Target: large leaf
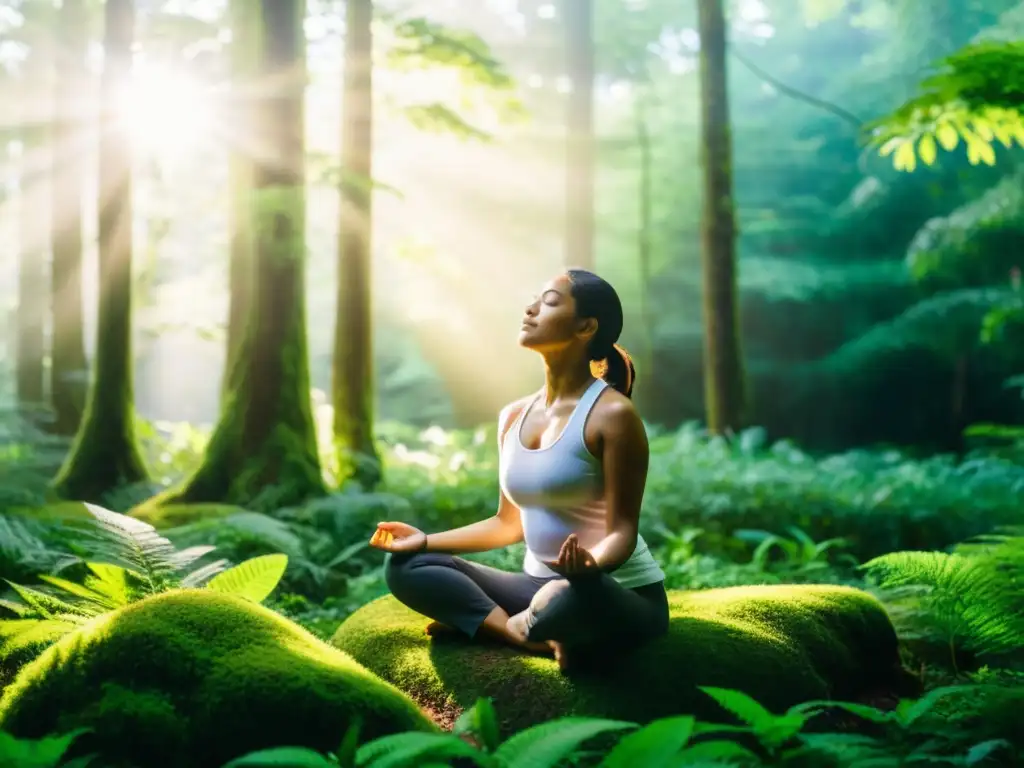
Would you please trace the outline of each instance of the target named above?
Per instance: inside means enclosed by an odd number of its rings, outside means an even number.
[[[325,756],[310,749],[301,747],[277,747],[253,752],[233,760],[223,766],[223,768],[336,768],[336,764]]]
[[[604,719],[567,717],[534,726],[516,734],[504,742],[494,753],[495,758],[508,768],[549,768],[579,749],[584,742],[598,735],[612,731],[636,728],[636,723]]]
[[[774,715],[753,698],[739,691],[707,686],[700,686],[700,690],[713,698],[721,706],[733,714],[746,724],[757,730],[762,730],[770,726],[774,719]]]
[[[288,563],[288,556],[281,554],[272,554],[249,559],[219,574],[209,581],[206,588],[219,592],[236,595],[258,603],[267,598],[277,586],[284,574]]]
[[[410,768],[422,766],[430,760],[445,759],[460,757],[470,758],[482,766],[491,766],[495,764],[489,757],[458,737],[451,734],[408,732],[379,738],[359,748],[356,753],[356,766],[361,768]]]
[[[678,716],[656,720],[643,728],[627,735],[609,752],[602,763],[602,768],[632,768],[632,766],[643,766],[647,768],[669,768],[680,764],[679,754],[694,732],[695,719],[690,716]]]

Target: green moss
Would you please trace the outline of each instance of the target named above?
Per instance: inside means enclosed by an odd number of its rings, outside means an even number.
[[[301,745],[324,751],[336,748],[353,714],[361,714],[366,738],[406,730],[428,730],[434,727],[411,700],[340,652],[266,608],[229,596],[202,590],[182,590],[150,598],[102,618],[60,641],[23,669],[0,701],[0,728],[25,739],[87,726],[96,733],[83,748],[100,751],[106,761],[159,768],[214,768],[247,751],[284,744]]]
[[[671,714],[689,713],[722,719],[724,715],[696,686],[717,686],[742,690],[776,711],[811,698],[852,698],[872,688],[891,684],[899,673],[897,639],[884,607],[869,594],[851,588],[828,586],[755,586],[693,592],[670,592],[672,622],[668,635],[645,646],[639,653],[612,661],[613,667],[599,676],[565,678],[550,659],[526,655],[509,648],[457,639],[431,640],[424,635],[425,619],[389,596],[364,606],[343,623],[331,642],[432,710],[449,712],[470,706],[479,696],[492,696],[505,730],[516,729],[557,716],[571,714],[623,718],[642,722]]]

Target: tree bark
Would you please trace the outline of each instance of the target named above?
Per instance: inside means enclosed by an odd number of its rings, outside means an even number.
[[[726,59],[726,25],[722,0],[698,0],[699,20],[702,146],[701,155],[703,170],[702,250],[705,335],[705,407],[709,431],[717,435],[740,429],[744,417],[746,392],[740,346],[736,281],[736,233],[732,181],[731,137],[728,99]]]
[[[102,107],[99,154],[99,305],[96,348],[92,378],[82,422],[67,461],[54,482],[55,490],[64,498],[101,502],[108,491],[146,479],[146,472],[135,434],[132,347],[132,223],[133,217],[130,137],[117,119],[119,87],[131,74],[135,16],[133,0],[108,0],[105,7],[104,62],[101,90]]]
[[[566,159],[566,266],[593,270],[595,262],[594,179],[594,161],[593,91],[595,74],[592,0],[564,0],[563,6],[566,10],[565,29],[567,37],[567,59],[572,88],[567,104]]]
[[[230,393],[230,380],[227,374],[233,366],[244,336],[250,309],[253,286],[253,240],[252,201],[253,167],[252,160],[253,148],[236,139],[229,148],[230,205],[229,306],[226,339],[226,362],[221,394],[225,397]],[[257,65],[258,31],[258,14],[252,13],[252,0],[229,0],[232,35],[231,56],[232,84],[230,116],[234,137],[244,137],[251,128],[253,116],[250,109],[254,70]]]
[[[184,486],[154,498],[146,505],[219,501],[267,511],[296,504],[325,493],[311,405],[306,326],[305,271],[305,136],[304,99],[306,78],[303,23],[306,14],[302,0],[260,0],[251,6],[260,16],[259,65],[255,73],[263,87],[253,108],[252,136],[238,138],[259,149],[253,161],[253,208],[249,215],[256,224],[252,255],[252,283],[244,333],[228,371],[228,392],[202,464]]]
[[[355,480],[365,487],[374,487],[381,480],[381,467],[373,437],[373,403],[374,389],[372,315],[372,137],[373,127],[372,32],[373,0],[348,0],[346,7],[346,31],[342,104],[341,163],[344,171],[340,193],[341,214],[338,253],[338,278],[333,370],[334,439],[337,452],[339,482]]]
[[[53,253],[51,271],[51,348],[50,393],[54,414],[53,430],[60,435],[73,435],[80,426],[88,381],[88,364],[85,357],[82,270],[83,239],[82,235],[84,182],[83,145],[87,130],[85,103],[88,80],[84,75],[86,44],[85,34],[86,12],[83,0],[65,0],[57,16],[57,42],[55,59],[53,164],[51,218]]]

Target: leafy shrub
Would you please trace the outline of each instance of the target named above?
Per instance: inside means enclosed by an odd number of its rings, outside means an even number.
[[[358,724],[351,725],[332,754],[290,747],[262,750],[231,761],[223,768],[258,768],[286,765],[296,768],[418,768],[449,765],[472,765],[484,768],[553,768],[566,765],[624,768],[635,766],[786,766],[850,768],[869,766],[888,768],[917,763],[972,765],[994,758],[1009,757],[1015,745],[1002,735],[978,740],[977,734],[950,726],[943,710],[952,701],[959,707],[972,702],[970,723],[1022,699],[1020,693],[977,684],[937,689],[917,700],[902,700],[889,712],[858,703],[811,701],[776,715],[739,691],[707,687],[700,689],[718,704],[731,723],[706,722],[687,715],[668,717],[643,725],[625,721],[567,716],[527,728],[500,742],[497,716],[489,700],[481,699],[458,719],[451,734],[399,733],[360,744]],[[850,720],[873,726],[873,734],[849,733]],[[843,720],[825,718],[829,713],[847,715]]]

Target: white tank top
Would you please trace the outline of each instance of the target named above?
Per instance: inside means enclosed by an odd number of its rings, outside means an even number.
[[[545,577],[558,576],[542,561],[556,561],[563,541],[572,533],[576,533],[583,548],[592,548],[607,535],[607,511],[604,496],[604,480],[601,462],[585,447],[584,428],[588,415],[608,384],[597,378],[580,398],[561,434],[549,447],[533,450],[524,447],[521,436],[522,424],[539,395],[526,407],[506,433],[500,455],[499,477],[502,492],[520,509],[526,547],[523,570],[532,576]],[[638,534],[635,550],[627,561],[610,575],[624,587],[633,588],[664,581],[665,575]]]

